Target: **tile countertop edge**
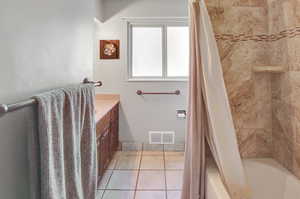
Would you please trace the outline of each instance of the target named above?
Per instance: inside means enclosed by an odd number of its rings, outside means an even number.
[[[96,113],[95,116],[96,122],[97,122],[103,118],[114,106],[120,102],[120,95],[114,94],[96,94],[95,99],[95,109]]]

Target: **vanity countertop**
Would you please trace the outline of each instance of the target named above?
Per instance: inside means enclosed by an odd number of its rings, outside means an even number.
[[[97,122],[103,118],[114,106],[120,102],[120,97],[119,95],[109,94],[96,94],[95,101],[96,116],[95,117]]]

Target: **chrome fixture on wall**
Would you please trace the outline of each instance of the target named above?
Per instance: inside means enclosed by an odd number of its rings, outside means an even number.
[[[0,117],[6,114],[7,113],[15,111],[23,108],[26,107],[33,105],[37,103],[36,99],[32,98],[29,99],[24,101],[23,101],[11,104],[0,104]],[[85,78],[83,81],[84,84],[94,84],[96,88],[102,86],[102,82],[100,81],[95,82],[93,81],[88,80],[88,78]]]
[[[180,90],[177,90],[173,92],[144,92],[141,90],[137,90],[137,95],[180,95],[181,91],[180,93]]]

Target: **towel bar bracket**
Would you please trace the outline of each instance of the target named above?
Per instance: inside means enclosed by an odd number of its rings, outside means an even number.
[[[3,115],[8,112],[8,106],[5,104],[0,104],[0,117]]]

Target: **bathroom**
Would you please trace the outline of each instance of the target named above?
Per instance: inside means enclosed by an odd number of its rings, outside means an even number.
[[[0,8],[0,155],[0,198],[11,199],[27,198],[98,199],[255,199],[298,199],[300,194],[300,102],[296,99],[300,94],[300,59],[298,53],[300,49],[300,0],[94,0],[26,1],[2,0]],[[61,104],[84,106],[97,121],[86,128],[95,135],[88,147],[94,154],[89,156],[91,162],[86,169],[93,169],[89,186],[95,188],[89,196],[69,194],[73,192],[79,193],[83,185],[79,183],[70,188],[67,179],[64,186],[57,183],[55,189],[51,187],[54,183],[43,189],[33,178],[41,175],[38,180],[43,180],[44,173],[33,167],[41,161],[35,147],[45,147],[36,140],[38,134],[50,128],[41,128],[40,122],[47,122],[53,125],[59,114],[49,116],[48,120],[41,120],[41,102],[43,93],[58,90],[65,93],[71,85],[80,85],[80,89],[90,88],[95,93],[94,108],[87,101]],[[61,157],[67,171],[70,165],[66,148],[64,156],[55,154],[53,158]],[[70,131],[68,117],[64,117],[59,124]],[[52,171],[59,173],[57,179],[61,180],[63,173],[56,168]],[[59,103],[50,103],[48,107],[59,107]],[[88,119],[81,121],[86,126]],[[70,139],[62,141],[69,143]]]

